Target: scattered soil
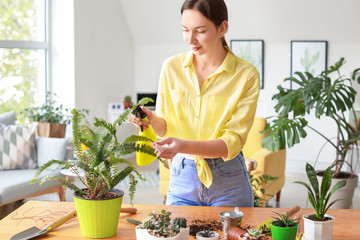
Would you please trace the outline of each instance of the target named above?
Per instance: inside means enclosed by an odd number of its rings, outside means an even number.
[[[190,235],[192,236],[196,236],[196,233],[203,230],[210,230],[218,232],[218,231],[222,231],[222,226],[221,222],[213,219],[195,219],[189,224],[190,228]]]
[[[192,236],[196,236],[196,233],[200,231],[207,230],[211,230],[217,232],[224,230],[222,228],[222,226],[221,221],[220,221],[213,219],[195,219],[194,221],[193,219],[189,225],[190,227],[190,235]],[[250,228],[256,228],[255,226],[247,225],[242,225],[240,228],[244,230],[246,230]]]

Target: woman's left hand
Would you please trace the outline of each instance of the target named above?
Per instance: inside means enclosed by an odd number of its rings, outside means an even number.
[[[169,138],[166,138],[157,142],[152,142],[151,144],[157,153],[158,156],[162,158],[171,159],[178,153],[181,151],[183,144],[183,140],[177,138],[171,137],[167,137]]]

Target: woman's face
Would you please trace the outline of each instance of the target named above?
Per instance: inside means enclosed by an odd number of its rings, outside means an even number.
[[[222,31],[223,26],[216,27],[214,23],[208,19],[197,10],[188,9],[183,12],[182,16],[183,38],[190,48],[195,55],[201,55],[212,51],[217,48],[222,47],[222,43],[221,38],[224,34],[223,29]]]

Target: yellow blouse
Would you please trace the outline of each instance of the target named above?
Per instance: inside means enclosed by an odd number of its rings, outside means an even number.
[[[229,52],[220,67],[211,75],[206,79],[201,89],[200,89],[193,62],[193,56],[192,52],[188,52],[171,57],[164,61],[161,73],[156,104],[156,114],[165,120],[167,125],[167,131],[163,137],[169,136],[189,140],[204,140],[221,139],[227,144],[228,155],[224,160],[228,160],[232,159],[239,154],[245,143],[249,131],[253,123],[256,110],[260,87],[259,74],[255,67],[251,64],[235,56]],[[197,164],[198,177],[207,188],[212,184],[212,175],[206,161],[202,158],[198,156],[193,156]]]

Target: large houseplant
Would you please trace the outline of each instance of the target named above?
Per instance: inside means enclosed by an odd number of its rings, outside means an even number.
[[[50,137],[63,138],[65,137],[66,125],[71,122],[71,118],[70,109],[64,108],[62,104],[57,104],[55,99],[56,95],[55,93],[47,92],[46,95],[46,100],[44,104],[40,106],[28,107],[24,109],[24,114],[30,121],[34,122],[38,122],[37,135],[43,137]]]
[[[308,72],[302,73],[297,71],[294,77],[285,78],[285,81],[292,81],[298,84],[298,89],[288,89],[278,85],[278,92],[271,98],[276,101],[275,110],[278,115],[271,117],[263,132],[265,135],[262,141],[263,146],[271,151],[285,149],[286,146],[291,147],[300,142],[301,138],[307,137],[306,127],[310,128],[322,137],[336,150],[336,157],[331,165],[333,178],[349,178],[354,182],[353,186],[356,187],[358,178],[353,171],[353,167],[355,160],[347,156],[350,149],[352,149],[357,146],[360,139],[360,123],[355,126],[351,125],[345,116],[345,112],[349,112],[356,118],[354,106],[356,92],[352,86],[353,81],[360,83],[360,68],[355,69],[350,77],[342,76],[339,69],[344,65],[345,61],[342,57],[338,62],[324,71],[318,76],[314,76]],[[337,139],[335,143],[323,133],[309,125],[306,118],[306,117],[313,116],[317,118],[323,117],[327,117],[332,119],[336,125],[338,134]],[[341,169],[344,165],[348,165],[351,173],[346,173]],[[350,198],[352,199],[354,188],[351,189]],[[353,154],[358,161],[360,157]],[[351,185],[349,180],[348,184]]]
[[[317,178],[315,170],[308,162],[306,165],[306,171],[307,175],[310,185],[304,182],[300,181],[294,182],[305,186],[308,192],[308,197],[311,204],[315,210],[315,213],[309,214],[303,216],[304,222],[304,238],[309,239],[324,240],[331,239],[332,235],[333,223],[335,219],[334,217],[326,214],[329,208],[336,202],[343,199],[336,199],[332,202],[330,198],[338,189],[343,188],[346,184],[346,180],[342,180],[338,182],[331,189],[331,182],[332,180],[330,167],[327,168],[322,179],[321,185],[319,186],[318,178]]]
[[[109,237],[116,234],[118,219],[122,202],[122,198],[124,193],[120,190],[115,189],[115,186],[127,176],[130,178],[129,195],[132,202],[134,195],[137,182],[135,175],[141,180],[145,180],[137,170],[133,164],[122,157],[122,156],[136,151],[140,151],[156,157],[156,154],[151,146],[138,144],[139,141],[152,141],[144,137],[132,135],[120,144],[117,139],[116,132],[117,127],[126,121],[132,109],[127,109],[111,124],[99,119],[95,119],[93,126],[81,124],[82,116],[75,108],[72,112],[73,141],[75,149],[76,160],[60,161],[54,159],[41,166],[36,173],[34,181],[47,169],[51,166],[58,166],[54,169],[67,168],[75,173],[85,187],[78,186],[62,177],[57,175],[55,170],[49,173],[41,179],[40,184],[50,179],[55,179],[68,188],[74,191],[74,199],[82,233],[85,237],[98,238]],[[143,98],[135,107],[140,104],[145,104],[152,100],[148,98]],[[119,163],[123,163],[127,166],[119,170]]]

